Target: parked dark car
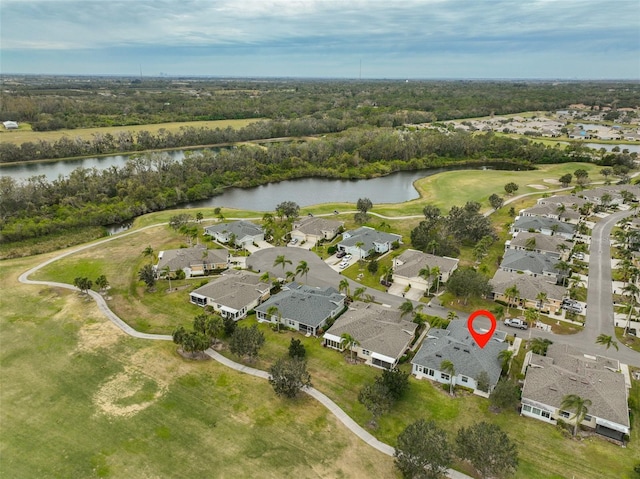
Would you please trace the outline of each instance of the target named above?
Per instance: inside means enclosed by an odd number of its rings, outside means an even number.
[[[337,252],[336,255],[337,258],[341,258],[345,256],[346,255],[346,251],[342,250],[341,250]]]

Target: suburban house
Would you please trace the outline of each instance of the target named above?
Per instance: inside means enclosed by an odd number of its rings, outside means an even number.
[[[545,276],[550,278],[554,281],[558,280],[560,276],[560,272],[556,267],[559,261],[559,259],[546,255],[535,252],[511,249],[507,249],[504,255],[501,263],[499,269],[508,272],[522,272],[534,276]]]
[[[248,244],[250,245],[259,241],[264,241],[264,231],[260,226],[248,221],[241,220],[229,223],[221,223],[204,228],[204,234],[211,236],[217,241],[225,244],[234,239],[235,246],[242,247]]]
[[[341,351],[348,347],[342,335],[347,333],[358,342],[353,345],[353,353],[367,364],[372,366],[389,369],[396,367],[400,359],[409,347],[414,338],[417,324],[403,319],[400,311],[372,303],[353,302],[348,309],[327,331],[323,337],[323,345]]]
[[[290,234],[292,239],[297,239],[300,243],[307,242],[312,244],[316,244],[321,240],[331,240],[339,233],[340,229],[344,226],[344,222],[315,217],[305,217],[296,221],[292,225],[293,229]]]
[[[526,355],[523,368],[526,372],[521,400],[522,404],[521,415],[534,418],[554,425],[560,420],[570,423],[574,423],[575,412],[562,410],[561,405],[565,396],[573,394],[592,401],[581,425],[593,429],[597,433],[620,442],[624,442],[624,436],[630,433],[627,386],[618,361],[608,358],[583,354],[566,344],[555,343],[548,346],[547,356],[540,356],[529,351]]]
[[[623,203],[623,197],[618,191],[602,188],[597,188],[590,190],[584,190],[579,194],[589,202],[595,205],[610,206],[619,205]]]
[[[548,203],[544,204],[538,204],[532,207],[520,210],[519,216],[540,216],[566,222],[577,223],[579,222],[581,216],[579,212],[574,209],[570,206],[558,205]]]
[[[575,209],[584,206],[588,201],[584,199],[572,194],[573,195],[556,195],[548,197],[538,199],[537,204],[542,205],[549,204],[554,205],[557,207],[561,205]]]
[[[396,234],[381,232],[369,227],[364,226],[357,229],[344,232],[342,239],[337,246],[339,250],[343,250],[350,254],[355,255],[359,258],[365,258],[373,253],[385,253],[391,249],[394,242],[402,243],[402,237]]]
[[[441,283],[446,282],[452,273],[457,269],[459,260],[453,258],[436,256],[431,254],[424,253],[416,250],[408,249],[397,257],[393,259],[393,279],[395,283],[402,285],[410,285],[418,289],[425,291],[431,287],[437,280]],[[419,276],[420,271],[426,268],[432,270],[437,267],[439,272],[438,277],[433,276],[426,278]]]
[[[202,307],[210,306],[223,317],[229,317],[235,320],[245,318],[248,312],[270,297],[270,285],[261,281],[259,275],[248,271],[230,270],[223,273],[221,277],[215,279],[190,293],[190,302]]]
[[[539,233],[519,232],[516,236],[505,242],[505,250],[510,250],[531,251],[549,256],[550,257],[559,259],[567,257],[573,246],[573,243],[566,240],[560,236],[550,236]]]
[[[571,139],[591,139],[592,136],[585,130],[580,128],[576,128],[572,130],[572,131],[568,133],[568,137]]]
[[[322,289],[293,282],[284,286],[282,291],[265,302],[255,308],[257,318],[259,322],[281,323],[288,328],[292,328],[304,334],[316,336],[319,330],[324,327],[329,320],[337,317],[344,309],[345,296],[332,287]],[[277,308],[277,312],[269,314],[269,310],[273,307]]]
[[[156,273],[160,274],[167,269],[172,273],[183,270],[187,278],[194,276],[200,276],[208,274],[212,271],[216,270],[227,269],[229,256],[228,250],[224,249],[209,249],[200,245],[194,247],[160,251],[158,255],[158,262],[155,266]]]
[[[499,357],[500,352],[508,349],[508,344],[504,341],[507,333],[496,331],[484,348],[480,348],[470,334],[465,321],[454,320],[449,323],[447,329],[430,329],[421,347],[412,360],[412,373],[419,379],[430,379],[448,385],[452,380],[454,385],[458,385],[470,388],[476,393],[486,396],[496,385],[500,377],[502,369]],[[477,381],[479,376],[483,371],[487,374],[489,382],[489,391],[479,391]],[[452,379],[450,374],[441,370],[442,361],[449,361],[454,365],[455,375]]]
[[[521,232],[538,232],[549,236],[558,235],[566,239],[570,240],[574,237],[576,230],[576,226],[573,224],[539,216],[517,216],[511,228],[511,233],[513,234]]]
[[[490,282],[492,287],[493,299],[507,303],[512,303],[516,302],[518,306],[524,309],[529,308],[535,308],[549,314],[560,311],[563,298],[567,296],[567,288],[557,284],[552,278],[544,276],[535,276],[513,272],[509,272],[497,270],[493,278]],[[519,293],[518,298],[508,298],[505,294],[507,290],[515,286]],[[546,300],[541,303],[537,298],[540,293],[546,294]]]

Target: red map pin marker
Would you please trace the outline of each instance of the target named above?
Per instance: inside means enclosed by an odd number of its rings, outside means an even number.
[[[497,325],[496,319],[492,313],[486,310],[479,310],[472,313],[468,318],[467,327],[470,333],[480,348],[484,348],[489,341],[495,330]],[[489,331],[485,333],[479,333],[473,329],[473,321],[479,316],[485,316],[490,320],[491,324]]]

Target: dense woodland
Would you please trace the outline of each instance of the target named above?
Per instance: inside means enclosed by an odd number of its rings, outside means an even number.
[[[164,153],[143,154],[132,159],[122,168],[113,167],[103,170],[78,168],[69,176],[49,182],[42,177],[34,177],[19,183],[9,177],[0,177],[0,230],[3,241],[16,241],[60,232],[73,227],[106,225],[121,222],[149,212],[162,210],[192,201],[209,198],[230,186],[246,187],[287,179],[314,176],[333,178],[363,178],[379,176],[402,170],[413,170],[451,165],[492,165],[499,168],[530,168],[539,163],[555,163],[567,161],[595,161],[600,164],[633,166],[634,154],[601,154],[595,159],[590,149],[579,147],[565,148],[549,147],[523,139],[517,140],[489,133],[474,135],[463,132],[444,133],[433,130],[399,130],[391,128],[352,130],[335,135],[304,142],[275,143],[264,146],[245,146],[214,151],[193,152],[180,162],[172,160]]]
[[[71,135],[56,142],[28,142],[22,145],[0,144],[0,162],[20,161],[191,146],[280,137],[325,134],[359,126],[394,127],[406,124],[537,110],[555,110],[576,102],[592,106],[635,107],[640,105],[640,84],[630,82],[573,82],[401,81],[341,81],[184,79],[56,77],[12,77],[3,79],[3,89],[0,93],[0,119],[31,123],[33,129],[41,131],[106,126],[124,126],[179,121],[255,118],[268,120],[238,131],[189,128],[179,133],[160,132],[157,136],[145,131],[136,135],[96,135],[92,141],[79,140]]]
[[[560,108],[572,103],[618,106],[640,106],[640,84],[634,83],[596,82],[592,83],[391,81],[196,80],[15,77],[4,79],[0,109],[2,118],[30,122],[35,128],[48,129],[187,120],[260,117],[267,118],[239,130],[186,128],[177,133],[166,132],[94,136],[91,142],[64,137],[56,143],[0,144],[0,161],[13,161],[224,143],[276,137],[293,137],[293,141],[192,152],[180,163],[160,153],[145,153],[131,159],[125,167],[103,170],[77,169],[68,177],[49,182],[39,176],[20,183],[8,177],[0,177],[0,233],[2,242],[14,242],[62,233],[72,228],[120,223],[142,214],[212,197],[231,186],[245,187],[299,177],[364,178],[385,175],[396,171],[451,166],[491,164],[500,168],[531,168],[537,164],[570,161],[594,161],[601,165],[633,167],[633,155],[597,152],[575,144],[563,149],[492,134],[471,134],[450,129],[419,129],[406,124],[454,118]]]

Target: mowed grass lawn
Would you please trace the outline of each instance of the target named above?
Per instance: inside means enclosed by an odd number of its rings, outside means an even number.
[[[17,283],[17,276],[43,258],[7,261],[0,264],[3,293],[0,297],[0,364],[2,375],[0,422],[2,426],[0,476],[13,478],[40,477],[167,477],[178,478],[297,477],[306,478],[397,477],[391,458],[376,451],[347,430],[325,408],[306,396],[292,402],[277,398],[267,382],[228,370],[214,361],[185,361],[177,355],[173,343],[136,340],[128,337],[103,318],[96,306],[76,293]]]
[[[392,411],[379,420],[379,429],[373,432],[378,438],[392,445],[404,427],[419,418],[434,419],[451,433],[451,439],[459,427],[481,420],[491,421],[503,427],[518,444],[521,461],[517,476],[523,478],[565,477],[570,473],[577,478],[608,477],[632,477],[630,471],[640,455],[639,415],[635,416],[631,442],[625,450],[598,439],[572,441],[552,426],[519,416],[514,412],[495,414],[489,411],[487,401],[474,396],[449,397],[442,389],[427,382],[412,380],[410,392]],[[222,417],[207,415],[198,407],[194,414],[203,414],[205,425],[183,412],[180,392],[186,380],[191,401],[216,409],[222,406],[211,403],[211,395],[220,396],[230,414],[240,422],[240,430],[264,415],[270,417],[275,414],[275,422],[287,432],[269,429],[260,440],[269,445],[268,434],[274,434],[291,442],[296,426],[278,419],[279,403],[272,403],[273,393],[266,384],[247,379],[249,385],[242,390],[243,378],[212,363],[187,362],[176,358],[172,344],[149,345],[122,338],[97,355],[82,352],[82,370],[88,376],[94,368],[106,368],[106,372],[99,371],[94,379],[80,378],[95,388],[127,369],[129,359],[144,355],[146,365],[129,366],[138,375],[129,380],[133,384],[142,383],[137,393],[139,399],[156,402],[135,415],[132,424],[140,417],[155,421],[169,412],[169,436],[173,438],[181,418],[198,429],[214,420],[217,429]],[[149,294],[134,281],[134,271],[146,261],[141,252],[148,243],[156,250],[179,243],[182,239],[163,226],[121,238],[53,263],[36,276],[70,281],[79,273],[92,276],[104,270],[114,286],[112,290],[114,309],[128,321],[147,331],[170,332],[176,324],[189,324],[200,310],[187,303],[186,291],[167,294],[161,291]],[[319,338],[307,338],[292,332],[273,333],[268,325],[261,324],[267,340],[258,360],[251,366],[266,369],[279,357],[285,354],[291,337],[301,339],[307,348],[310,371],[314,385],[334,400],[361,425],[366,426],[371,416],[357,400],[359,389],[380,372],[365,366],[348,364],[341,353],[322,347]],[[76,339],[83,336],[82,330],[103,322],[92,303],[84,301],[76,293],[62,293],[44,288],[23,286],[16,287],[10,303],[5,305],[9,325],[19,322],[18,317],[36,317],[53,332],[50,338],[59,338],[56,328],[69,331]],[[104,446],[94,459],[110,471],[120,471],[122,457],[128,458],[126,447],[115,451]],[[47,375],[79,375],[67,362],[43,365],[39,361],[33,368],[39,373],[43,367]],[[154,445],[161,441],[152,434],[167,436],[166,429],[145,430],[143,445],[132,446],[137,454],[147,454],[146,441]],[[163,383],[158,379],[149,380],[143,373],[148,361],[153,361],[154,368],[169,368]],[[178,397],[165,408],[160,407],[172,388],[163,384],[171,382],[174,375],[181,378],[173,383]],[[281,414],[304,414],[316,407],[310,400],[302,399],[296,403],[301,408]],[[27,383],[33,394],[45,397],[59,397],[60,391],[40,392],[37,383]],[[294,440],[279,456],[301,454]],[[62,351],[74,347],[71,340],[52,339]],[[92,392],[71,390],[85,401],[94,401]],[[36,343],[35,356],[40,361],[42,350],[46,357],[50,348]],[[30,337],[26,331],[7,327],[10,336]],[[27,269],[27,265],[2,275],[9,281],[20,272]],[[117,330],[101,331],[100,338],[118,336]],[[234,437],[236,423],[228,423],[227,437]],[[203,450],[194,442],[188,442],[194,456]],[[239,324],[247,327],[256,321],[251,316]],[[260,464],[275,475],[283,470]],[[333,440],[315,431],[318,441]],[[265,408],[253,410],[257,397]],[[633,393],[639,402],[640,391],[636,383]],[[19,313],[22,302],[27,305],[27,314]],[[20,361],[28,363],[31,357],[25,352]],[[247,455],[246,449],[235,449],[235,454]],[[194,434],[202,441],[206,434],[201,431]],[[120,403],[128,406],[131,398],[123,398]],[[180,368],[187,368],[188,373],[180,377]],[[67,303],[74,304],[81,309],[74,311]],[[315,460],[307,456],[307,468]],[[175,461],[179,463],[188,455],[182,455]],[[259,447],[263,455],[269,446]],[[125,299],[116,299],[118,290]],[[22,264],[16,260],[4,265]],[[229,351],[222,352],[237,361]],[[68,450],[75,451],[67,441]],[[344,477],[354,477],[345,471]],[[375,477],[390,477],[376,473]]]
[[[111,134],[115,136],[118,132],[128,131],[135,135],[138,131],[147,131],[153,134],[157,134],[159,130],[164,129],[170,132],[177,132],[182,128],[187,127],[217,129],[215,128],[225,129],[229,127],[236,129],[241,128],[249,124],[262,120],[259,118],[254,119],[240,119],[222,120],[177,122],[141,125],[134,125],[107,127],[85,128],[68,130],[46,131],[32,131],[29,124],[21,124],[19,130],[0,130],[0,141],[16,144],[20,144],[26,142],[35,142],[42,140],[53,142],[64,136],[73,138],[92,139],[94,134]]]
[[[513,196],[529,193],[540,193],[541,195],[550,190],[561,188],[561,185],[545,182],[544,179],[558,180],[563,174],[572,173],[578,169],[586,169],[592,182],[605,179],[599,173],[601,167],[585,163],[567,163],[550,165],[536,165],[537,170],[521,171],[491,170],[458,170],[445,172],[418,180],[415,184],[422,198],[394,205],[375,205],[372,211],[389,216],[421,214],[426,203],[431,204],[441,208],[443,215],[447,213],[452,206],[462,206],[468,201],[475,201],[481,203],[483,212],[491,209],[487,199],[494,193],[508,200],[503,186],[511,181],[518,184],[519,188]],[[537,188],[529,185],[538,185],[543,188]]]

